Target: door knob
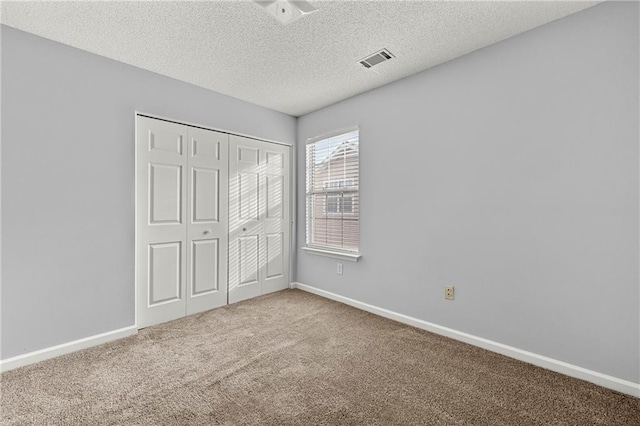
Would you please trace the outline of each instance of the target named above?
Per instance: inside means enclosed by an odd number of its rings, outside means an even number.
[[[203,234],[205,234],[205,235],[210,233],[210,230],[205,230],[204,229]]]

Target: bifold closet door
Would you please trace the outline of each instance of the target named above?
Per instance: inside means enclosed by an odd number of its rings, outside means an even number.
[[[228,134],[203,130],[161,120],[138,116],[137,121],[137,306],[137,321],[140,328],[178,318],[193,313],[227,304],[227,210],[228,172],[227,167]]]
[[[228,134],[195,128],[188,128],[188,180],[187,213],[188,217],[187,234],[187,295],[186,314],[190,315],[227,304],[228,203]]]
[[[289,164],[290,148],[282,145],[231,135],[229,145],[229,303],[232,303],[289,287],[290,214],[289,209]]]
[[[183,316],[186,311],[185,287],[186,279],[185,261],[186,257],[186,205],[184,201],[186,190],[186,153],[187,137],[186,128],[175,124],[143,117],[137,117],[137,251],[138,327],[143,327]]]

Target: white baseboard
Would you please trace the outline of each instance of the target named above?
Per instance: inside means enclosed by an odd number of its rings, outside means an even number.
[[[440,335],[448,337],[522,361],[569,376],[580,379],[617,391],[640,398],[640,384],[614,377],[567,363],[486,339],[391,311],[304,284],[300,283],[292,283],[292,287],[349,305],[368,312]]]
[[[13,369],[56,357],[83,349],[95,346],[138,333],[136,325],[127,327],[92,336],[66,343],[20,355],[0,361],[0,372],[8,371]]]

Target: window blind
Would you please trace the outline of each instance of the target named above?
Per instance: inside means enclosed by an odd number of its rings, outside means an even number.
[[[312,247],[357,252],[359,248],[359,133],[358,130],[311,142],[306,145],[306,168],[307,246]]]

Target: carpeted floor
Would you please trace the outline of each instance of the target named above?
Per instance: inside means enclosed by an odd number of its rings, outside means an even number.
[[[148,328],[131,337],[1,374],[1,425],[74,425],[382,425],[640,425],[640,400],[392,321],[297,290],[288,290]]]

